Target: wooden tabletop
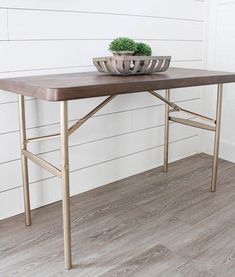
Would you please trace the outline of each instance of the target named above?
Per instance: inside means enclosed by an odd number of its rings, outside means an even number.
[[[0,89],[20,94],[50,101],[60,101],[85,98],[109,95],[132,93],[150,90],[154,90],[205,85],[235,82],[235,73],[222,72],[193,69],[170,68],[166,72],[149,75],[127,76],[112,76],[97,72],[91,72],[64,74],[27,77],[0,79]]]

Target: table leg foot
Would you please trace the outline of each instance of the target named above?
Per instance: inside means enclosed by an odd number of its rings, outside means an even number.
[[[31,217],[30,200],[29,186],[28,175],[28,165],[27,158],[23,156],[22,159],[22,163],[23,181],[23,188],[24,200],[25,218],[25,224],[26,226],[30,226],[31,224]]]

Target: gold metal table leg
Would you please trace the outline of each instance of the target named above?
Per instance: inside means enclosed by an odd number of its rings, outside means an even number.
[[[98,111],[112,100],[115,96],[110,96],[102,102],[84,117],[77,121],[72,127],[68,128],[68,101],[60,101],[60,133],[50,135],[27,138],[26,134],[25,113],[24,96],[20,95],[19,98],[19,108],[20,126],[21,148],[22,169],[25,207],[25,219],[26,225],[31,225],[30,206],[28,171],[28,158],[30,160],[42,168],[48,171],[62,180],[62,194],[63,216],[64,242],[65,269],[72,269],[71,240],[71,230],[70,207],[70,196],[69,173],[69,148],[68,141],[69,135],[78,129],[91,117]],[[61,170],[35,154],[27,150],[27,144],[35,141],[39,141],[58,137],[61,137]]]
[[[19,96],[19,128],[20,132],[21,150],[22,171],[23,186],[24,200],[25,219],[25,223],[27,226],[31,225],[31,220],[30,201],[29,187],[28,168],[28,163],[27,158],[23,155],[22,150],[27,150],[26,133],[25,113],[25,109],[24,96],[20,95]]]
[[[214,192],[216,191],[216,184],[217,176],[218,164],[219,148],[220,138],[221,120],[222,102],[222,96],[223,86],[222,84],[218,84],[217,93],[217,98],[216,117],[216,122],[215,135],[214,148],[213,167],[212,174],[211,191]]]
[[[62,188],[63,194],[62,198],[63,212],[63,218],[64,240],[64,246],[65,268],[67,269],[72,269],[71,240],[71,230],[70,207],[70,196],[69,173],[69,157],[68,138],[69,134],[68,125],[68,105],[67,101],[60,102],[60,117],[61,139],[61,162],[62,184]]]
[[[165,115],[164,132],[164,163],[163,170],[164,172],[168,172],[168,161],[169,143],[169,106],[166,102],[165,105]],[[170,101],[170,91],[168,88],[165,93],[165,97],[167,101]]]

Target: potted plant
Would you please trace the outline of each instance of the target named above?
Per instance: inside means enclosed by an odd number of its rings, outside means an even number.
[[[147,44],[145,43],[139,42],[137,43],[136,44],[136,48],[135,55],[138,56],[151,56],[152,52],[152,51],[151,47]]]
[[[115,55],[132,55],[135,53],[136,49],[136,43],[132,39],[125,37],[120,37],[115,39],[110,43],[109,48],[109,50]]]
[[[152,52],[152,50],[150,46],[148,44],[140,42],[138,42],[137,41],[136,46],[135,56],[142,56],[140,57],[147,56],[151,56]],[[143,60],[139,62],[140,66],[143,66],[144,64],[144,60]]]

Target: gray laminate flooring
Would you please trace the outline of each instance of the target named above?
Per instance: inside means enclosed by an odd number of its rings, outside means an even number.
[[[0,222],[0,276],[37,277],[64,276],[93,277],[100,276],[107,277],[116,276],[155,277],[173,276],[200,277],[204,276],[235,277],[235,165],[220,159],[218,179],[218,191],[214,193],[209,192],[212,158],[204,154],[200,154],[172,163],[169,167],[169,173],[164,174],[160,167],[76,196],[71,198],[72,224],[73,261],[74,266],[71,271],[64,271],[63,254],[63,242],[61,204],[60,202],[32,211],[33,223],[32,227],[24,227],[23,214]]]

